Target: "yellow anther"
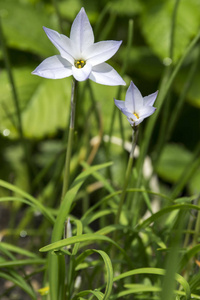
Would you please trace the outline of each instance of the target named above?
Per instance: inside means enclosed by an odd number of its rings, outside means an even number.
[[[74,65],[76,68],[80,68],[79,69],[84,67],[86,63],[86,61],[82,60],[75,60]]]
[[[138,119],[139,119],[139,115],[137,113],[133,113],[134,116]]]

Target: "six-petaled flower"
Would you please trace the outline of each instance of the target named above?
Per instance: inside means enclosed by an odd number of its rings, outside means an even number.
[[[55,55],[44,60],[32,73],[39,76],[52,79],[64,78],[73,75],[77,81],[83,81],[89,78],[94,81],[101,84],[113,86],[118,85],[125,85],[124,81],[114,68],[104,62],[109,59],[116,53],[120,46],[122,41],[103,41],[94,43],[94,34],[88,18],[83,7],[81,8],[72,25],[70,34],[70,38],[53,30],[43,27],[45,32],[50,40],[59,51],[61,55]]]
[[[125,101],[118,100],[114,99],[115,103],[115,104],[122,112],[122,113],[126,115],[128,120],[132,127],[139,125],[143,120],[154,113],[156,109],[153,105],[156,99],[158,92],[158,91],[145,97],[143,97],[138,89],[134,84],[132,80],[126,94]]]

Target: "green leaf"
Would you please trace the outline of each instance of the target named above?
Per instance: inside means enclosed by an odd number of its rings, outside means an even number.
[[[54,80],[44,79],[31,74],[34,68],[28,67],[24,68],[18,68],[13,70],[14,77],[18,94],[19,101],[23,126],[23,130],[25,137],[34,138],[41,138],[47,135],[55,134],[58,129],[66,128],[70,107],[69,109],[69,104],[71,92],[71,78],[66,78],[62,80]],[[12,119],[16,120],[15,117],[15,109],[11,92],[11,88],[7,76],[6,71],[1,72],[0,88],[2,92],[0,103],[3,109],[0,110],[0,116],[1,120],[0,127],[1,133],[7,128],[10,132],[9,137],[12,138],[17,136],[17,132],[15,127],[12,123]]]
[[[23,260],[16,260],[10,261],[0,262],[0,268],[3,268],[14,267],[28,265],[45,264],[46,262],[46,260],[44,259],[27,259]]]
[[[3,242],[1,242],[0,246],[12,252],[17,253],[21,255],[28,256],[28,257],[37,258],[38,256],[36,254],[24,249],[10,244]]]
[[[54,223],[54,218],[47,208],[42,205],[39,201],[27,193],[23,191],[19,188],[13,185],[2,180],[0,180],[0,186],[16,193],[20,195],[29,201],[30,204],[28,205],[36,207],[51,223]],[[16,201],[15,197],[5,197],[4,196],[3,201],[9,200],[7,201]],[[28,204],[26,200],[19,198],[17,198],[17,201],[24,202]]]
[[[141,268],[133,270],[120,274],[120,275],[115,277],[113,281],[115,281],[114,282],[130,276],[138,274],[153,274],[162,275],[164,276],[166,272],[166,270],[158,268]],[[183,287],[185,291],[186,295],[186,299],[190,300],[190,287],[186,280],[180,275],[179,274],[175,274],[175,278]]]
[[[198,71],[197,71],[192,80],[191,85],[187,93],[186,101],[189,103],[200,110],[200,84],[199,86],[200,79],[200,75]],[[185,69],[183,69],[177,77],[175,83],[175,90],[180,94],[181,92],[188,75],[188,64]],[[199,66],[197,68],[199,71]]]
[[[80,236],[76,236],[61,240],[53,243],[41,248],[39,251],[42,252],[44,252],[58,250],[66,246],[72,245],[78,243],[85,242],[89,242],[93,243],[95,241],[102,241],[110,243],[114,245],[123,253],[124,253],[124,250],[116,243],[111,239],[106,236],[101,235],[91,233],[93,234],[84,234]]]
[[[122,0],[124,1],[119,0],[114,0],[110,6],[110,10],[115,13],[116,13],[121,16],[130,16],[132,17],[140,12],[142,8],[141,2],[138,0]]]
[[[164,0],[151,0],[144,3],[144,8],[141,19],[141,28],[146,40],[151,47],[154,52],[163,60],[164,58],[169,57],[170,40],[172,17],[175,1],[171,0],[166,1]],[[179,3],[175,27],[174,60],[175,61],[183,54],[186,47],[189,43],[192,38],[196,35],[199,29],[200,23],[200,2],[197,0],[183,0]]]
[[[106,282],[106,288],[104,298],[103,298],[104,300],[109,299],[112,290],[113,280],[113,270],[111,261],[109,257],[104,251],[100,250],[91,249],[87,249],[77,258],[76,263],[76,270],[81,269],[78,267],[83,260],[88,256],[95,252],[99,254],[100,254],[104,261],[107,275]],[[75,296],[77,297],[80,295],[85,295],[81,293],[83,293],[86,291],[84,291],[79,293]]]
[[[188,210],[193,209],[200,210],[200,207],[196,205],[188,204],[178,204],[170,206],[169,206],[162,209],[145,220],[137,226],[138,231],[139,230],[148,226],[153,222],[160,218],[160,217],[173,211],[176,211],[181,209]]]
[[[44,5],[34,5],[27,1],[11,0],[0,0],[0,12],[2,19],[3,27],[7,45],[13,48],[24,51],[28,51],[45,57],[57,53],[55,48],[51,43],[43,30],[43,26],[57,30],[57,27],[52,17],[47,12]]]
[[[191,158],[192,154],[182,146],[175,144],[167,144],[164,149],[161,155],[159,163],[157,168],[157,172],[160,177],[169,182],[173,183],[177,181],[184,170],[184,169],[189,162]]]
[[[4,272],[0,272],[0,277],[6,279],[8,281],[12,282],[16,285],[18,286],[28,294],[33,300],[37,300],[36,294],[34,292],[24,279],[19,275],[15,272],[13,271],[9,273],[11,274],[7,274]]]
[[[113,281],[113,270],[111,261],[109,257],[104,251],[98,250],[94,250],[94,252],[99,253],[102,257],[104,261],[106,269],[107,274],[106,283],[106,288],[105,292],[104,299],[105,300],[109,299],[112,289]]]

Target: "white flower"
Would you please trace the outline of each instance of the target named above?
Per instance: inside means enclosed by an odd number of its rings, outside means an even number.
[[[114,86],[115,85],[125,85],[124,81],[116,71],[108,64],[104,62],[111,58],[117,51],[120,46],[122,41],[103,41],[94,43],[94,34],[88,18],[83,7],[81,8],[72,25],[70,34],[70,38],[53,30],[43,27],[45,32],[50,40],[59,51],[61,55],[55,55],[44,60],[32,73],[39,76],[52,79],[64,78],[73,75],[77,81],[83,81],[89,78],[94,81],[101,84]]]
[[[125,101],[122,101],[114,99],[115,103],[115,104],[122,112],[122,113],[126,115],[128,120],[132,127],[135,126],[139,125],[144,119],[145,118],[153,114],[156,109],[153,105],[156,99],[158,92],[158,91],[145,97],[143,97],[138,89],[134,84],[132,80],[126,94]]]

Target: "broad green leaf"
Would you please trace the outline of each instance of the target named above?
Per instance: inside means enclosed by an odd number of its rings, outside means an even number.
[[[175,3],[174,0],[151,0],[144,3],[144,8],[141,19],[141,28],[145,38],[147,42],[155,53],[156,53],[161,60],[169,56],[170,40],[171,28],[173,11]],[[200,23],[200,2],[197,0],[183,0],[179,2],[175,28],[174,55],[175,62],[184,52],[184,50],[189,43],[192,38],[196,35],[199,29]]]
[[[199,86],[200,78],[199,67],[198,65],[197,70],[198,70],[194,76],[193,81],[192,79],[191,85],[187,93],[186,101],[195,107],[199,109],[200,109],[200,84]],[[187,78],[188,74],[188,65],[187,68],[183,69],[179,75],[180,76],[177,76],[175,83],[175,90],[180,94]]]
[[[57,24],[54,22],[55,20],[52,15],[51,15],[45,10],[45,6],[31,4],[27,2],[18,0],[0,0],[0,10],[5,38],[8,46],[19,50],[31,52],[45,57],[57,53],[55,47],[53,47],[42,28],[44,26],[52,29],[57,30]]]
[[[177,181],[184,170],[184,169],[189,162],[191,158],[192,154],[186,149],[183,146],[175,144],[167,144],[164,149],[162,154],[161,155],[159,163],[157,168],[157,172],[160,177],[169,182],[173,183]]]
[[[113,12],[118,14],[119,15],[125,16],[129,16],[131,17],[139,13],[141,13],[140,12],[142,8],[141,2],[138,0],[122,0],[124,1],[118,0],[114,0],[116,1],[111,1],[110,10]]]
[[[50,135],[54,134],[58,129],[62,129],[67,127],[67,121],[69,114],[70,109],[69,102],[71,91],[71,82],[69,78],[67,79],[59,80],[55,80],[42,79],[41,83],[33,95],[22,114],[23,125],[25,132],[25,136],[32,137],[41,138],[46,135]]]
[[[71,91],[71,79],[69,78],[61,80],[56,80],[44,79],[31,74],[34,68],[35,67],[27,67],[25,68],[18,68],[13,70],[14,77],[18,94],[19,101],[23,126],[24,136],[31,138],[41,138],[47,135],[51,135],[61,128],[66,128],[70,107],[69,103]],[[16,123],[15,113],[15,109],[11,92],[11,88],[5,71],[0,74],[0,88],[2,92],[0,100],[1,107],[0,114],[1,121],[0,124],[0,129],[3,134],[6,128],[10,132],[9,137],[12,138],[17,136],[17,131],[15,127],[12,123],[12,118]]]

